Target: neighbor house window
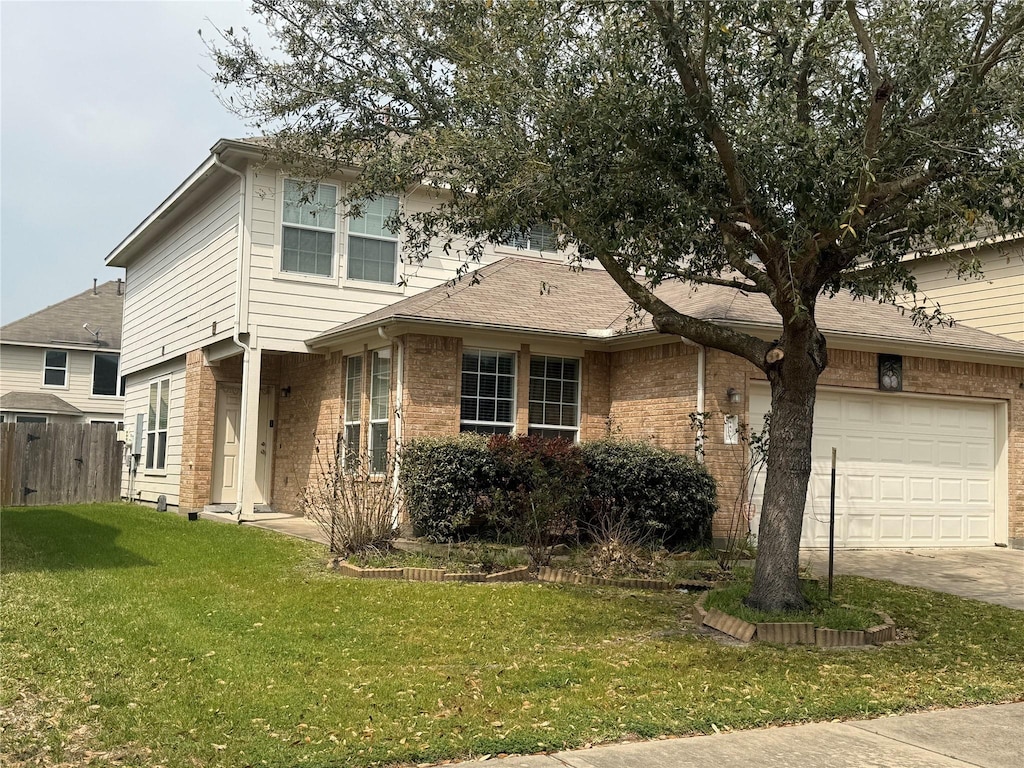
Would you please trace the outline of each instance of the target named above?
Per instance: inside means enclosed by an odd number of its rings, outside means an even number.
[[[66,351],[54,350],[46,350],[44,358],[44,377],[43,382],[44,386],[63,387],[67,387],[68,354]]]
[[[397,197],[386,196],[373,200],[364,200],[357,204],[361,210],[361,216],[349,218],[348,259],[347,275],[349,279],[391,284],[396,284],[398,245],[397,235],[388,225],[388,221],[397,214],[399,202]]]
[[[146,469],[161,470],[165,469],[166,465],[167,431],[169,404],[169,391],[170,379],[164,379],[150,384],[146,434]]]
[[[48,422],[47,416],[23,415],[17,415],[15,419],[16,423],[40,423],[44,424]]]
[[[344,433],[341,459],[343,467],[350,472],[355,470],[359,460],[360,441],[363,361],[362,355],[347,357],[344,417]]]
[[[114,353],[95,353],[93,363],[92,394],[98,396],[117,396],[119,392],[119,379],[118,375],[119,355]]]
[[[475,432],[489,434],[509,434],[514,430],[515,364],[515,353],[480,350],[465,350],[462,358],[460,430],[464,432]]]
[[[510,237],[506,244],[519,249],[542,251],[556,251],[556,240],[553,228],[547,224],[537,224],[525,229],[515,231]]]
[[[281,263],[280,270],[284,272],[330,277],[333,273],[333,258],[335,247],[336,221],[336,208],[338,197],[338,189],[335,185],[323,184],[312,185],[294,180],[284,180],[284,190]]]
[[[548,356],[532,356],[530,362],[529,403],[529,434],[547,437],[563,437],[574,441],[578,435],[579,413],[579,400],[580,364],[579,359]]]
[[[373,350],[370,386],[370,432],[369,441],[370,469],[375,472],[383,472],[387,465],[387,453],[389,430],[389,406],[391,355],[391,349]]]

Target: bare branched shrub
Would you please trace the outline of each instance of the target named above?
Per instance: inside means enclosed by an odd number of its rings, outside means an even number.
[[[372,470],[369,456],[346,450],[339,433],[334,446],[326,448],[318,437],[316,448],[317,473],[304,490],[301,503],[305,515],[315,522],[327,538],[331,553],[351,554],[385,546],[397,536],[398,489],[395,479],[397,471],[397,456],[391,452],[385,457],[379,471]]]
[[[592,543],[589,549],[590,568],[595,576],[619,576],[650,571],[653,564],[651,546],[654,542],[651,532],[647,531],[632,518],[613,507],[604,507],[596,513],[587,527],[588,538]]]

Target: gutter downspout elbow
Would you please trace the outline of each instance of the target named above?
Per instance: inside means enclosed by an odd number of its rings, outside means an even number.
[[[213,157],[214,165],[239,178],[238,222],[237,227],[236,265],[234,316],[232,339],[235,345],[241,349],[243,354],[242,399],[243,405],[247,400],[247,376],[251,355],[251,348],[247,340],[241,339],[242,313],[242,300],[249,287],[245,267],[244,221],[246,193],[246,181],[245,174],[225,164],[221,159],[219,153],[214,153]],[[238,494],[232,514],[236,516],[236,521],[241,525],[242,507],[241,491],[245,480],[244,452],[238,464],[236,488]],[[239,446],[245,446],[247,426],[243,407],[243,416],[240,420],[239,435]]]

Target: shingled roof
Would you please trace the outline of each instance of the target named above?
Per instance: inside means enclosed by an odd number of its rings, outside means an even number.
[[[0,397],[0,410],[7,412],[19,412],[54,414],[81,416],[84,412],[53,394],[49,393],[17,392],[9,392]]]
[[[119,350],[121,345],[122,320],[124,296],[124,282],[110,281],[98,286],[95,290],[90,289],[22,318],[0,327],[0,339],[3,343],[81,347],[94,349]],[[91,330],[100,332],[98,338],[84,328],[83,324],[88,324]]]
[[[654,332],[649,315],[635,313],[631,303],[607,273],[598,269],[573,269],[562,264],[510,256],[469,274],[453,285],[439,286],[326,331],[308,342],[312,347],[323,347],[372,326],[388,322],[414,322],[583,338],[609,336],[620,338]],[[1024,344],[962,325],[928,331],[917,326],[896,307],[853,298],[845,291],[833,298],[820,297],[815,314],[822,332],[863,339],[914,343],[1024,357]],[[670,283],[658,289],[658,296],[677,309],[693,317],[732,326],[769,329],[780,329],[779,317],[766,297],[717,286]]]

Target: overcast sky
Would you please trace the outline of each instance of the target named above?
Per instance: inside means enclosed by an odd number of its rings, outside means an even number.
[[[0,3],[0,322],[7,323],[91,287],[94,276],[101,282],[123,276],[123,270],[104,267],[104,257],[200,164],[217,138],[251,135],[244,125],[217,102],[207,72],[212,68],[197,30],[212,35],[214,27],[253,26],[244,3],[233,2],[10,2]]]

